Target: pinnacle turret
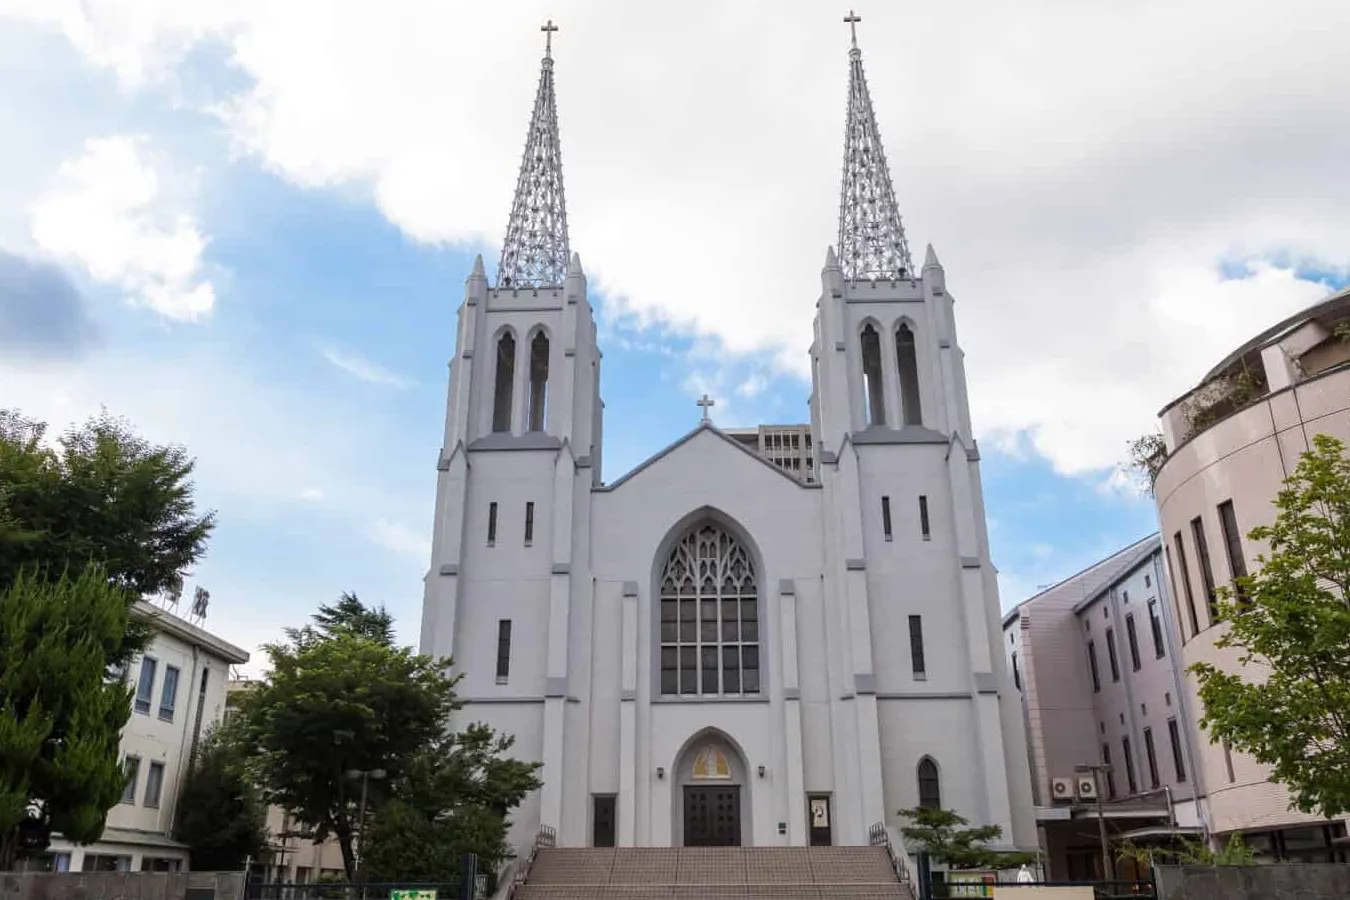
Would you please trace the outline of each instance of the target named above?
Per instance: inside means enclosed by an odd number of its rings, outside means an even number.
[[[856,39],[856,24],[860,19],[851,13],[845,20],[854,29],[853,42],[849,52],[850,68],[839,226],[839,259],[845,278],[852,280],[877,279],[890,280],[913,275],[913,266],[869,92]]]
[[[550,21],[543,29],[548,39],[521,165],[520,172],[497,275],[498,288],[524,288],[561,286],[566,278],[570,258],[551,49],[551,35],[558,28]]]

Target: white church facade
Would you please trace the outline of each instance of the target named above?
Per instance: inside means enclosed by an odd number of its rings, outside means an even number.
[[[543,761],[543,787],[516,813],[510,842],[521,850],[541,826],[553,826],[561,846],[791,845],[868,843],[870,826],[904,824],[896,811],[926,803],[954,809],[975,823],[1002,825],[1005,844],[1033,848],[1036,842],[1022,713],[1003,658],[995,571],[990,562],[977,449],[972,438],[963,364],[943,269],[930,247],[919,272],[910,259],[856,44],[851,48],[848,125],[839,246],[825,253],[811,357],[810,478],[774,465],[707,421],[618,480],[602,481],[601,355],[585,276],[567,241],[551,55],[546,52],[517,192],[495,286],[477,260],[459,309],[421,634],[422,652],[454,657],[466,721],[483,721],[515,736],[517,757]]]

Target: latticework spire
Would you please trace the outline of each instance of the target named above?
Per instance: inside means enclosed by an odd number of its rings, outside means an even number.
[[[913,275],[913,266],[863,68],[855,31],[853,43],[849,52],[850,69],[839,225],[839,261],[845,278],[851,280],[890,280]],[[851,13],[845,21],[853,25],[860,19]]]
[[[564,284],[570,258],[551,49],[551,32],[557,30],[551,21],[543,28],[549,40],[542,63],[539,84],[521,164],[520,172],[497,275],[498,287],[555,287]]]

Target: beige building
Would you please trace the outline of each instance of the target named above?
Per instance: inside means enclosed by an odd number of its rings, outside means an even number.
[[[817,482],[810,424],[791,425],[760,425],[754,428],[734,428],[722,429],[726,436],[799,479],[808,483]]]
[[[1052,879],[1103,878],[1099,833],[1099,818],[1106,818],[1109,838],[1144,843],[1176,833],[1202,833],[1202,813],[1183,691],[1176,663],[1179,654],[1169,618],[1160,536],[1151,535],[1024,601],[1003,617],[1004,651],[1023,705],[1041,846],[1045,852],[1045,874]],[[1089,791],[1093,777],[1081,767],[1102,763],[1111,767],[1098,776],[1101,805]]]
[[[1215,587],[1256,568],[1258,556],[1265,548],[1246,538],[1252,528],[1274,521],[1273,498],[1317,433],[1350,440],[1350,289],[1277,324],[1235,350],[1193,388],[1159,413],[1167,452],[1156,477],[1155,489],[1171,587],[1172,614],[1179,629],[1181,668],[1202,661],[1235,668],[1237,653],[1217,651],[1214,645],[1224,626],[1211,612]],[[1267,780],[1269,770],[1241,754],[1209,743],[1197,729],[1198,773],[1207,789],[1208,825],[1217,838],[1238,830],[1263,855],[1312,861],[1344,857],[1345,849],[1333,849],[1329,842],[1346,834],[1344,821],[1329,822],[1290,810],[1287,792]],[[1194,717],[1200,710],[1193,679],[1187,679],[1188,708]]]

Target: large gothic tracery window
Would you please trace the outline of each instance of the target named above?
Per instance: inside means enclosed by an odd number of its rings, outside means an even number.
[[[660,688],[662,694],[707,695],[757,694],[760,690],[759,629],[755,572],[748,552],[731,534],[713,522],[695,527],[672,547],[663,571],[660,586]]]

